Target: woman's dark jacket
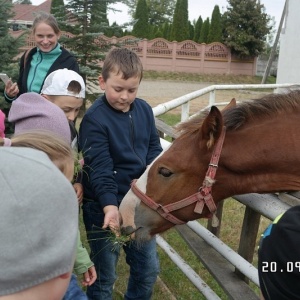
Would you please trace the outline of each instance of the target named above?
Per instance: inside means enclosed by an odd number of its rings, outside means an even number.
[[[27,87],[27,82],[28,74],[30,69],[30,65],[32,58],[32,57],[37,51],[37,47],[35,47],[30,50],[26,51],[22,56],[20,60],[20,64],[19,77],[17,82],[19,89],[19,93],[17,97],[22,94],[28,92]],[[61,46],[62,53],[61,51],[61,55],[57,58],[48,71],[47,74],[44,79],[51,73],[56,70],[66,68],[70,70],[72,70],[78,73],[79,73],[79,67],[77,62],[74,56],[68,51],[62,47]],[[25,68],[24,67],[24,63],[25,57],[26,55]],[[6,98],[7,102],[11,102],[12,101]],[[43,85],[44,84],[42,84],[41,89]]]

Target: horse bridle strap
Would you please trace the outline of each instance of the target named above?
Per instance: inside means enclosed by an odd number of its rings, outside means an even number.
[[[173,203],[168,204],[164,206],[155,202],[137,187],[136,182],[138,180],[133,180],[131,184],[131,188],[135,195],[145,204],[150,208],[160,214],[164,218],[174,224],[177,225],[185,224],[186,222],[181,220],[174,216],[171,212],[188,206],[196,202],[196,205],[194,211],[196,213],[201,214],[205,204],[208,208],[212,215],[216,210],[216,206],[213,200],[211,193],[212,187],[218,166],[218,164],[222,149],[226,131],[226,127],[223,127],[221,134],[214,149],[204,181],[198,192],[188,197]]]
[[[170,210],[167,209],[169,205],[163,206],[155,202],[138,188],[136,184],[137,179],[133,180],[131,184],[131,188],[135,195],[145,204],[150,208],[155,211],[157,212],[163,217],[172,223],[180,225],[180,224],[184,224],[187,222],[182,221],[171,214],[170,215]]]

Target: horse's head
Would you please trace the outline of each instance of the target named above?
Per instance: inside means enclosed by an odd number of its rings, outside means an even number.
[[[196,210],[199,194],[199,188],[202,187],[209,165],[214,147],[222,132],[223,126],[223,121],[221,113],[217,107],[212,107],[207,116],[203,119],[193,119],[179,126],[180,135],[171,145],[169,149],[162,153],[151,165],[132,187],[122,201],[120,208],[122,223],[121,231],[125,234],[131,234],[131,237],[140,240],[148,240],[152,235],[166,230],[176,224],[184,223],[202,217],[207,217],[211,215],[209,208],[205,205],[201,208],[202,202]],[[184,208],[177,208],[183,199],[195,194],[194,199],[189,199]]]

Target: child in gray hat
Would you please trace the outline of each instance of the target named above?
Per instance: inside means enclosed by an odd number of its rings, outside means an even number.
[[[10,110],[8,119],[15,124],[15,137],[31,129],[35,129],[37,128],[49,130],[58,135],[70,144],[71,140],[71,133],[69,123],[63,110],[40,95],[35,93],[24,93],[13,102]],[[77,274],[82,274],[83,278],[82,285],[90,285],[96,280],[96,274],[94,264],[91,260],[87,251],[80,242],[78,245],[78,249],[74,269]],[[82,198],[82,185],[79,183],[75,183],[74,186],[79,202]],[[72,280],[70,285],[70,289],[76,288],[78,290],[78,284],[75,276],[72,276]]]
[[[1,193],[0,202],[0,241],[0,299],[6,300],[15,299],[24,299],[37,300],[42,299],[61,300],[68,286],[74,262],[78,229],[78,211],[77,198],[73,188],[69,181],[51,161],[45,153],[34,149],[19,147],[0,147],[0,189]]]

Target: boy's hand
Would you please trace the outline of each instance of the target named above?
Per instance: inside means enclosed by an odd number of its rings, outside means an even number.
[[[79,206],[80,205],[82,204],[83,196],[83,187],[81,183],[77,183],[73,184],[73,186],[75,190],[77,196],[78,202]]]
[[[120,236],[120,226],[119,211],[117,206],[111,205],[107,205],[109,206],[105,206],[103,210],[104,210],[105,216],[104,220],[104,224],[102,228],[104,229],[108,227],[113,231],[116,236]]]
[[[13,98],[17,96],[19,92],[19,89],[17,83],[12,83],[11,79],[9,80],[8,80],[5,86],[5,92],[8,97]]]
[[[89,268],[87,272],[83,273],[83,278],[82,285],[85,286],[89,286],[93,284],[97,278],[97,276],[96,271],[94,266],[93,266]]]

